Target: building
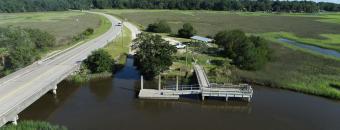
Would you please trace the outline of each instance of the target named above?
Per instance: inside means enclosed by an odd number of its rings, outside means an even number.
[[[190,39],[194,40],[196,42],[209,43],[213,42],[213,39],[208,38],[199,36],[192,36]]]

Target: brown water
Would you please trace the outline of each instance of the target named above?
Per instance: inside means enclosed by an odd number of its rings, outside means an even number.
[[[241,129],[264,130],[268,129],[283,130],[293,129],[300,130],[304,129],[309,130],[317,129],[340,130],[340,102],[293,92],[284,90],[273,89],[265,87],[254,87],[255,94],[252,102],[235,101],[226,102],[222,99],[213,99],[209,98],[205,101],[200,101],[198,96],[185,97],[178,101],[152,100],[141,100],[136,98],[136,91],[139,87],[139,74],[132,65],[132,60],[129,59],[126,67],[116,74],[115,78],[110,78],[95,80],[83,85],[79,85],[66,82],[62,82],[59,86],[58,95],[55,97],[48,93],[20,114],[21,119],[36,120],[43,120],[62,125],[67,127],[72,130],[138,130],[212,130]]]

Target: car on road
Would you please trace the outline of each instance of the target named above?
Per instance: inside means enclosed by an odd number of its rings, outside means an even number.
[[[118,24],[115,25],[117,26],[122,26],[122,23],[118,23]]]
[[[177,49],[182,49],[186,48],[186,45],[182,44],[183,43],[178,43],[175,45]]]

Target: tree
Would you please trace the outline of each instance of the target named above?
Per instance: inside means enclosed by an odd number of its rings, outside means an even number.
[[[270,52],[271,52],[268,46],[266,41],[262,38],[256,36],[252,36],[248,37],[246,35],[243,31],[238,30],[235,30],[231,31],[223,31],[216,34],[215,38],[215,42],[221,47],[223,47],[224,51],[223,51],[225,56],[233,60],[233,64],[237,65],[239,68],[249,70],[256,70],[262,68],[267,62],[270,58]]]
[[[7,27],[9,28],[0,28],[0,47],[2,48],[6,48],[8,52],[8,60],[5,65],[5,69],[10,70],[15,70],[15,69],[24,67],[29,64],[33,63],[36,60],[40,58],[38,51],[36,50],[36,46],[30,37],[30,34],[23,29],[19,28],[11,27]]]
[[[25,31],[29,33],[30,38],[34,44],[35,44],[37,49],[42,49],[40,50],[46,49],[52,47],[54,47],[56,44],[56,38],[52,35],[47,32],[39,30],[40,29],[25,29]]]
[[[136,53],[136,63],[139,69],[144,76],[149,79],[153,78],[168,69],[172,65],[173,59],[172,55],[176,52],[176,48],[174,46],[170,45],[168,41],[166,41],[159,35],[154,35],[147,33],[142,33],[138,35],[138,37],[134,41],[135,46],[137,46],[138,50]]]
[[[235,30],[231,31],[222,31],[216,34],[215,39],[214,37],[216,44],[224,48],[224,54],[229,57],[233,59],[234,58],[237,56],[237,52],[239,48],[240,44],[248,42],[247,39],[248,41],[247,37],[243,31],[239,30]]]
[[[90,73],[97,73],[108,72],[112,72],[113,70],[114,62],[111,57],[109,53],[102,49],[98,49],[100,50],[93,51],[91,55],[84,61],[85,66],[92,72]]]
[[[181,37],[185,38],[189,38],[196,34],[196,32],[193,26],[189,23],[185,23],[182,28],[183,29],[178,30],[178,36]]]
[[[147,28],[148,33],[149,32],[162,33],[171,33],[171,28],[167,22],[163,20],[162,20],[156,23],[150,24],[149,24]]]

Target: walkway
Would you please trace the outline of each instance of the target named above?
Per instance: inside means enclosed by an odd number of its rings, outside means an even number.
[[[178,85],[178,80],[176,85],[168,86],[164,86],[162,89],[159,82],[159,86],[158,90],[154,89],[144,89],[143,86],[143,80],[142,78],[141,85],[141,89],[139,94],[139,98],[150,99],[179,99],[180,95],[185,95],[200,94],[203,100],[207,97],[222,97],[226,99],[227,102],[230,98],[240,98],[247,99],[248,102],[250,102],[253,95],[253,90],[251,86],[246,84],[234,85],[224,85],[213,83],[209,83],[209,81],[203,68],[199,65],[195,64],[194,66],[194,70],[196,74],[198,85]]]

